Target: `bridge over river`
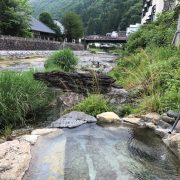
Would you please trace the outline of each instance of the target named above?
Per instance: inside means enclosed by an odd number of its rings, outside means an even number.
[[[104,36],[94,35],[87,36],[82,39],[82,43],[84,44],[85,48],[86,50],[88,45],[90,43],[114,43],[112,44],[119,43],[126,43],[127,41],[127,36],[125,34],[121,34],[117,37]]]

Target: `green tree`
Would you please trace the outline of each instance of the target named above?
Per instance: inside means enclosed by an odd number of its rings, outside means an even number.
[[[31,10],[31,6],[29,5],[27,0],[0,0],[0,34],[7,35],[16,36],[20,36],[24,37],[31,36],[30,26]]]
[[[39,15],[39,20],[45,24],[50,28],[55,31],[56,35],[56,38],[60,38],[62,35],[60,28],[55,24],[50,14],[46,12],[44,12]]]
[[[54,23],[52,18],[50,14],[48,12],[44,12],[39,15],[39,20],[48,26],[48,27],[53,28],[54,27]]]
[[[68,41],[69,42],[70,42],[74,39],[76,40],[81,37],[83,36],[84,29],[82,20],[80,16],[73,12],[69,12],[65,14],[63,18],[63,24],[65,28],[65,35]]]

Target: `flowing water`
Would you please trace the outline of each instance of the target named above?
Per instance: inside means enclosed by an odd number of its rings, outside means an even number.
[[[25,175],[24,180],[46,180],[55,179],[59,180],[63,179],[68,180],[132,180],[136,179],[149,180],[180,180],[180,163],[174,154],[172,154],[162,142],[160,138],[155,135],[150,130],[144,129],[140,129],[137,127],[122,125],[114,126],[110,125],[99,126],[95,124],[87,124],[74,129],[64,129],[64,133],[61,135],[54,135],[41,137],[38,141],[32,152],[33,156],[29,171]]]

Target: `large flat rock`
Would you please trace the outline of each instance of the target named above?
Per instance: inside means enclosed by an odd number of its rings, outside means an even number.
[[[95,117],[88,115],[83,112],[78,112],[74,111],[72,112],[71,112],[63,116],[57,120],[51,123],[50,127],[53,128],[72,128],[77,127],[83,124],[88,123],[96,122],[97,121]]]
[[[12,141],[8,141],[2,144],[0,144],[0,180],[21,180],[26,170],[28,169],[31,157],[30,149],[30,145],[28,142],[24,141],[21,141],[16,140]]]
[[[123,121],[128,123],[133,124],[140,125],[142,121],[141,118],[131,117],[126,117],[122,119]]]
[[[121,121],[120,117],[116,114],[113,112],[105,112],[97,115],[97,120],[100,122],[110,123],[117,122]]]
[[[31,135],[42,135],[40,136],[46,135],[52,133],[57,133],[55,132],[62,133],[63,133],[63,130],[57,129],[47,128],[43,128],[41,129],[36,129],[31,132]]]
[[[174,133],[176,134],[171,134],[167,137],[163,139],[163,142],[178,156],[179,159],[180,157],[180,133]]]

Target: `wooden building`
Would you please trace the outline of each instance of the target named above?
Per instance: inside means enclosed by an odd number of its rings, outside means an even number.
[[[36,19],[33,16],[31,19],[31,30],[33,34],[33,37],[38,39],[47,40],[55,40],[55,32],[46,25],[40,21]]]

